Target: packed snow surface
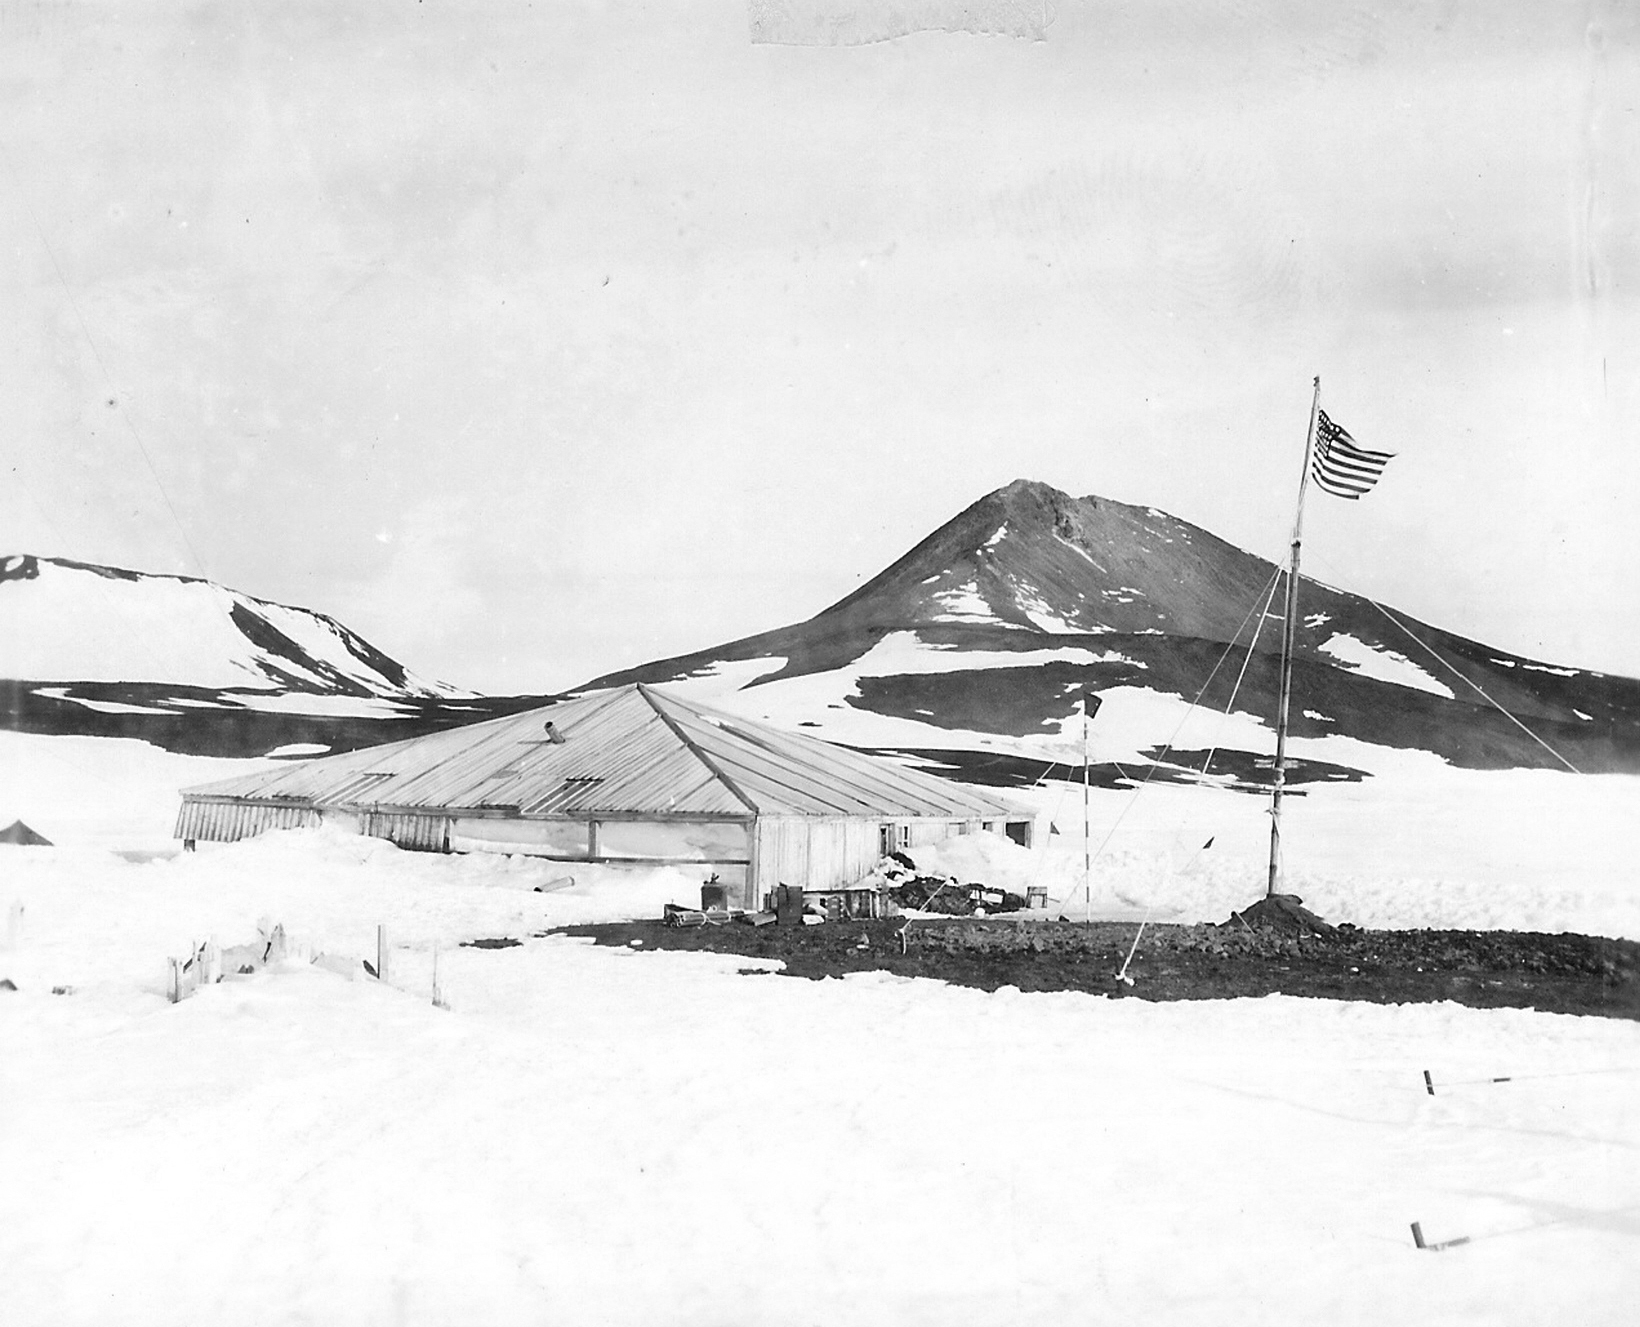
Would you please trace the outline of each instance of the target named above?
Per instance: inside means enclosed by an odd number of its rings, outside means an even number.
[[[49,736],[0,730],[0,825],[21,818],[57,845],[149,850],[172,846],[170,836],[179,812],[179,789],[269,767],[264,761],[186,756],[167,752],[139,740],[77,736]]]
[[[1324,918],[1371,928],[1413,927],[1569,931],[1640,939],[1640,890],[1629,846],[1640,833],[1640,780],[1632,776],[1579,776],[1551,771],[1473,772],[1436,767],[1421,774],[1305,788],[1303,797],[1289,797],[1283,812],[1284,887]],[[960,837],[916,854],[920,867],[1025,893],[1030,885],[1046,887],[1055,915],[1115,919],[1145,916],[1176,922],[1221,921],[1263,892],[1269,836],[1268,800],[1224,789],[1153,784],[1141,792],[1091,790],[1089,847],[1091,890],[1083,886],[1082,788],[1059,782],[1039,789],[1028,798],[1060,833],[1042,835],[1031,851],[993,835]]]
[[[0,1297],[8,1324],[72,1324],[825,1323],[1493,1324],[1626,1322],[1639,1289],[1640,1029],[1630,1022],[1440,1005],[1388,1007],[1288,998],[1167,1004],[973,990],[877,975],[819,983],[781,978],[745,958],[603,949],[556,937],[491,951],[458,943],[597,917],[644,915],[699,884],[682,871],[581,872],[565,887],[549,862],[407,855],[383,843],[306,831],[139,865],[92,851],[14,850],[0,967],[19,988],[0,995]],[[274,919],[299,943],[293,963],[166,1003],[163,962],[204,937],[246,942]],[[305,963],[310,952],[374,957],[377,924],[391,937],[387,983]],[[1411,1221],[1432,1241],[1470,1240],[1441,1254],[1414,1249]],[[430,1000],[435,947],[445,1009]]]
[[[755,959],[605,949],[536,933],[562,923],[657,915],[665,902],[698,900],[701,870],[597,867],[492,855],[426,856],[331,831],[278,832],[247,843],[157,854],[181,787],[249,765],[160,754],[137,743],[4,735],[0,819],[18,814],[69,847],[1,849],[0,1051],[0,1322],[58,1324],[825,1323],[1477,1324],[1627,1323],[1640,1288],[1640,1028],[1632,1022],[1441,1005],[1381,1006],[1288,998],[1170,1003],[963,989],[879,975],[813,983],[781,977]],[[1503,926],[1640,936],[1640,894],[1632,870],[1640,780],[1544,772],[1474,773],[1411,758],[1365,783],[1312,788],[1285,816],[1289,883],[1321,915],[1369,926]],[[1059,830],[1028,850],[986,833],[914,850],[920,868],[1017,888],[1045,884],[1054,910],[1112,918],[1219,919],[1257,894],[1267,822],[1258,799],[1207,786],[1091,795],[1092,891],[1082,891],[1081,788],[1047,783],[1028,797]],[[295,942],[291,963],[166,1002],[166,964],[204,940],[246,944],[277,921]],[[390,945],[386,983],[362,975],[381,926]],[[1470,1240],[1438,1254],[1413,1247],[1411,1221],[1432,1241]],[[501,950],[461,946],[492,936],[524,942]],[[445,1009],[431,1001],[436,962]]]

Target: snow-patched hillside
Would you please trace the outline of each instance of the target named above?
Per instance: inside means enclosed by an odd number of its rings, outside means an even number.
[[[1104,698],[1094,736],[1131,766],[1158,760],[1179,778],[1209,743],[1174,735],[1175,721],[1199,692],[1207,711],[1234,709],[1225,768],[1244,779],[1273,749],[1284,582],[1272,564],[1167,513],[1092,496],[1073,498],[1045,484],[1019,480],[974,503],[852,594],[804,622],[597,679],[590,687],[636,680],[687,685],[719,707],[765,713],[844,742],[934,751],[1041,753],[1060,741],[1085,691]],[[1361,772],[1374,768],[1373,750],[1423,751],[1467,768],[1564,767],[1539,738],[1584,771],[1640,772],[1640,681],[1537,662],[1464,638],[1342,590],[1304,579],[1301,586],[1290,735],[1360,757],[1338,763]],[[981,764],[964,756],[965,774],[986,779]],[[1491,703],[1488,696],[1522,720],[1530,735]]]
[[[195,688],[309,693],[399,699],[463,695],[447,685],[418,677],[334,619],[316,611],[263,601],[201,579],[151,574],[60,559],[15,555],[0,559],[0,677],[32,681],[170,684]]]

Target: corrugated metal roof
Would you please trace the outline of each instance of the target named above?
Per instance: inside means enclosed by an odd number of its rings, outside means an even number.
[[[862,815],[890,814],[983,819],[1020,816],[1020,808],[980,790],[906,768],[889,761],[769,725],[705,709],[670,697],[663,704],[690,717],[679,721],[685,732],[765,814]]]
[[[766,814],[1010,818],[1025,813],[1001,798],[808,737],[709,709],[639,684],[375,748],[290,764],[183,791],[186,797],[276,800],[331,806],[514,810],[523,815],[672,814],[735,816]],[[549,721],[563,740],[555,743],[546,732]]]

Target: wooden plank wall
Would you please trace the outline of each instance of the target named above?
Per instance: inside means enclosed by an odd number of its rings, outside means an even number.
[[[761,817],[757,823],[756,869],[752,896],[745,906],[758,906],[782,883],[812,890],[852,884],[868,873],[879,859],[879,821],[842,817]]]
[[[976,825],[980,822],[949,821],[945,820],[919,820],[910,822],[910,835],[909,844],[912,848],[937,842],[957,834],[968,832],[965,826],[971,823]]]
[[[185,800],[180,809],[174,837],[186,840],[213,842],[233,842],[252,837],[269,830],[315,827],[319,822],[319,815],[313,808],[287,805],[267,805],[230,801],[218,802]]]
[[[389,840],[402,848],[420,851],[445,852],[449,850],[449,835],[452,817],[433,814],[402,812],[368,812],[364,819],[364,832],[368,835]]]
[[[322,812],[314,807],[229,801],[220,802],[185,800],[180,810],[174,837],[203,842],[235,842],[272,830],[318,827],[322,822]],[[447,816],[392,812],[366,812],[359,817],[357,832],[390,840],[401,847],[425,851],[447,851],[449,820]]]

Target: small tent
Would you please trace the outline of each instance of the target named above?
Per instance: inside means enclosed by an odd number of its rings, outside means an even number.
[[[39,834],[19,819],[4,829],[0,829],[0,844],[6,844],[24,846],[53,846],[52,842]]]
[[[779,883],[823,890],[857,882],[887,852],[988,828],[1028,842],[1032,813],[992,793],[820,740],[717,711],[641,683],[583,696],[544,708],[378,747],[300,762],[184,791],[175,835],[184,840],[232,841],[277,828],[334,825],[420,850],[526,853],[567,861],[697,864],[715,874],[739,906],[762,907]]]

